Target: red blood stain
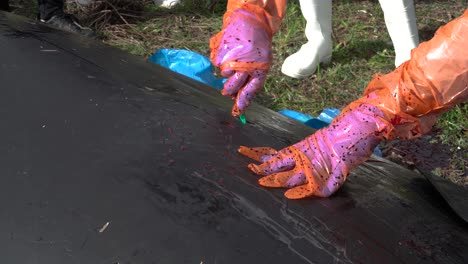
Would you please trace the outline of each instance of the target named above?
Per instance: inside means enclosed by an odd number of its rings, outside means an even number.
[[[234,128],[235,127],[233,123],[228,121],[220,121],[220,125],[221,124],[230,128]]]

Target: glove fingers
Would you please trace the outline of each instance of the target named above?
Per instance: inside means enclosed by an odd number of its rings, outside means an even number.
[[[250,104],[256,92],[262,89],[266,76],[266,71],[257,70],[253,72],[253,76],[244,87],[240,89],[237,95],[235,105],[236,110],[239,114],[243,113]]]
[[[289,199],[299,199],[311,196],[315,195],[314,194],[314,192],[312,188],[307,183],[306,185],[302,185],[291,189],[287,191],[286,191],[284,195]]]
[[[296,167],[296,173],[290,177],[286,183],[286,186],[284,187],[291,188],[307,183],[307,179],[303,171],[299,170],[298,171]]]
[[[229,69],[225,69],[221,71],[221,76],[225,78],[228,78],[232,76],[235,72],[234,70]]]
[[[292,170],[283,172],[275,173],[271,175],[264,177],[259,180],[259,184],[266,187],[277,187],[290,188],[295,186],[300,185],[306,182],[306,179],[303,172],[299,170],[296,169]]]
[[[238,150],[239,153],[245,156],[260,162],[265,162],[267,159],[272,157],[272,155],[276,155],[277,153],[278,152],[274,149],[269,147],[255,147],[251,148],[244,146],[240,146]]]
[[[273,157],[267,161],[259,165],[253,164],[249,164],[248,167],[251,170],[256,174],[261,175],[268,175],[274,173],[285,171],[289,170],[293,168],[295,164],[295,161],[292,155],[288,155],[280,154],[278,155]]]
[[[305,154],[295,147],[289,147],[293,154],[295,161],[296,167],[295,169],[303,173],[304,178],[303,182],[307,182],[307,184],[300,185],[285,192],[285,196],[289,199],[299,199],[311,196],[316,195],[318,188],[316,180],[312,173],[313,167],[311,162]]]
[[[230,95],[232,96],[237,94],[238,92],[245,84],[249,75],[247,72],[236,72],[232,75],[231,75],[224,85],[222,91],[220,92],[224,95]]]

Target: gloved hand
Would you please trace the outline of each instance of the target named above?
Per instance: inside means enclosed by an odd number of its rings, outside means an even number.
[[[226,15],[222,31],[211,38],[210,43],[211,54],[210,58],[213,64],[221,69],[221,75],[228,78],[221,93],[226,96],[232,96],[235,102],[232,111],[232,116],[238,116],[243,113],[250,104],[255,94],[262,89],[272,59],[271,48],[272,32],[263,14],[263,9],[252,7],[248,9],[239,8]]]
[[[463,15],[439,29],[431,40],[421,44],[412,51],[411,60],[407,61],[391,73],[384,75],[377,74],[368,85],[362,97],[349,105],[329,126],[318,131],[297,144],[279,151],[269,148],[253,148],[241,147],[238,152],[263,163],[259,165],[250,164],[249,167],[254,173],[265,176],[259,180],[260,184],[269,187],[283,187],[292,188],[285,193],[287,198],[296,199],[314,195],[322,197],[329,196],[339,189],[351,169],[361,164],[370,157],[372,151],[381,139],[391,140],[397,137],[409,139],[429,132],[441,113],[448,110],[456,104],[466,101],[468,97],[468,50],[465,45],[468,38],[468,8]]]
[[[382,113],[377,107],[361,103],[356,103],[349,106],[329,125],[301,141],[291,146],[278,151],[268,147],[252,148],[241,146],[238,151],[243,155],[264,163],[259,165],[249,164],[248,168],[255,173],[264,176],[258,181],[262,185],[268,187],[274,187],[293,188],[284,193],[288,199],[298,199],[310,196],[328,197],[340,188],[344,182],[350,170],[367,160],[382,138],[381,134],[385,132],[389,123],[382,118]]]

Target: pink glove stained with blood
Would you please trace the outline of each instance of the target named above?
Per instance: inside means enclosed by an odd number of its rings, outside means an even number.
[[[238,116],[246,111],[256,93],[262,89],[271,63],[272,57],[271,47],[273,34],[277,31],[280,22],[285,12],[286,0],[265,1],[255,0],[230,0],[224,18],[223,29],[210,39],[210,48],[211,52],[210,59],[214,65],[220,68],[222,76],[228,78],[222,91],[223,95],[232,97],[235,102],[232,111],[232,116]]]
[[[254,173],[265,176],[258,181],[262,186],[291,188],[284,195],[292,200],[311,196],[328,197],[340,188],[350,171],[368,159],[381,139],[391,140],[397,137],[408,139],[414,138],[430,131],[440,115],[457,104],[464,102],[468,99],[468,50],[466,44],[468,40],[468,8],[463,15],[440,28],[431,40],[422,43],[416,48],[412,50],[411,59],[392,72],[384,75],[376,74],[368,85],[363,96],[346,107],[343,111],[329,126],[318,131],[300,142],[279,151],[269,148],[254,148],[240,147],[239,152],[247,156],[263,163],[259,165],[252,164],[248,166]]]
[[[350,170],[357,166],[369,158],[373,150],[377,146],[381,139],[379,131],[384,131],[387,126],[387,122],[381,118],[382,112],[372,105],[361,104],[349,107],[327,127],[320,130],[296,144],[278,151],[271,148],[251,148],[240,146],[239,153],[263,163],[259,165],[249,164],[248,168],[255,173],[264,176],[258,181],[261,185],[269,187],[293,188],[284,193],[288,199],[298,199],[310,196],[328,197],[342,186]]]

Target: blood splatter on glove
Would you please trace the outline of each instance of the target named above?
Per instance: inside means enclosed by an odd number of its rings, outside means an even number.
[[[232,96],[235,102],[232,111],[232,116],[238,116],[246,111],[256,93],[262,89],[269,69],[272,58],[271,48],[272,36],[277,30],[282,17],[284,16],[286,0],[266,1],[230,0],[228,4],[228,10],[224,16],[224,22],[223,29],[210,39],[210,45],[211,53],[210,58],[213,64],[221,69],[221,75],[228,78],[222,91],[223,96]]]
[[[342,186],[350,170],[367,160],[381,139],[380,132],[384,131],[389,124],[381,118],[382,112],[372,105],[360,104],[346,109],[327,127],[320,130],[296,144],[278,151],[270,148],[248,148],[241,145],[239,152],[244,155],[263,163],[259,165],[249,164],[248,168],[255,173],[264,176],[258,181],[262,185],[268,187],[292,188],[285,193],[286,198],[297,199],[311,196],[328,197]]]
[[[389,74],[376,74],[367,87],[363,96],[357,101],[374,105],[384,113],[385,119],[390,121],[393,126],[385,137],[390,140],[398,137],[406,139],[416,138],[430,131],[442,113],[449,110],[455,105],[467,101],[468,94],[468,8],[462,16],[439,28],[432,39],[421,44],[411,52],[411,59]]]
[[[422,43],[412,51],[411,60],[404,63],[394,71],[385,75],[376,75],[369,84],[361,98],[353,102],[327,127],[320,130],[300,142],[279,151],[269,148],[254,148],[240,147],[239,152],[247,156],[263,163],[259,165],[249,164],[249,168],[256,174],[265,176],[258,181],[262,186],[292,188],[285,193],[286,198],[297,199],[311,196],[328,197],[340,188],[350,171],[368,159],[374,148],[381,139],[391,140],[397,137],[408,139],[416,137],[428,132],[432,127],[441,113],[448,110],[456,104],[466,101],[468,97],[468,50],[466,44],[468,40],[468,9],[461,17],[440,28],[430,41]]]

